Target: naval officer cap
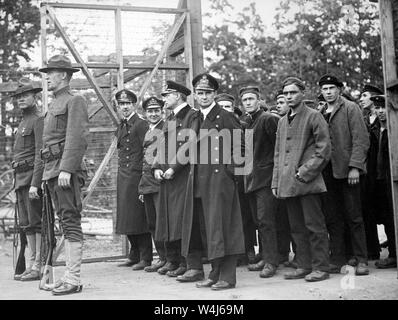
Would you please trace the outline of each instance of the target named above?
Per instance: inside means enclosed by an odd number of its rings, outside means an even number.
[[[361,92],[361,94],[365,92],[368,92],[373,93],[377,95],[382,95],[385,93],[378,87],[370,84],[366,84],[363,88]]]
[[[215,98],[216,103],[217,102],[222,101],[229,101],[233,103],[234,103],[235,99],[233,96],[227,93],[220,93],[222,94],[218,94]]]
[[[144,101],[142,106],[144,110],[155,108],[162,108],[164,105],[164,101],[161,100],[154,96],[151,96]]]
[[[183,85],[173,81],[169,80],[166,81],[166,86],[161,95],[164,96],[170,93],[177,92],[184,94],[185,96],[189,96],[191,94],[191,90]]]
[[[342,87],[344,86],[342,82],[335,76],[330,74],[324,74],[319,80],[319,86],[321,87],[324,85],[331,84],[329,85],[334,85],[341,88]]]
[[[131,91],[126,89],[122,89],[115,94],[115,99],[116,99],[118,103],[136,103],[137,101],[137,96]]]
[[[370,97],[370,100],[373,101],[376,106],[383,106],[384,108],[385,104],[385,96],[383,95],[377,95]]]
[[[192,83],[195,90],[215,91],[217,91],[219,87],[218,81],[212,76],[207,73],[203,73],[198,75],[193,79]]]
[[[241,98],[245,93],[251,93],[256,94],[259,98],[260,94],[260,90],[259,87],[255,86],[245,86],[239,90],[239,94]]]

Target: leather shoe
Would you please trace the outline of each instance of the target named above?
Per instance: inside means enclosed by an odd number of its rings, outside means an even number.
[[[140,261],[132,261],[128,259],[128,260],[124,262],[117,265],[119,267],[131,267],[135,264],[139,262]]]
[[[149,272],[156,272],[159,268],[163,267],[166,263],[166,260],[157,260],[156,262],[151,265],[144,268],[144,271]]]
[[[341,273],[341,269],[342,267],[335,264],[329,264],[329,273],[335,274],[339,274]]]
[[[265,264],[266,263],[262,260],[260,260],[260,261],[254,264],[249,264],[248,266],[248,270],[251,271],[260,271],[264,268]]]
[[[175,264],[171,262],[167,262],[164,266],[158,269],[157,272],[162,275],[165,275],[168,271],[172,271],[178,268],[178,265]]]
[[[297,269],[291,272],[284,274],[284,278],[288,280],[293,279],[300,279],[305,278],[306,275],[310,274],[312,270],[311,269],[307,269],[297,268]]]
[[[39,271],[35,270],[31,270],[30,272],[24,275],[19,279],[22,281],[33,281],[40,280],[40,276]]]
[[[204,274],[203,270],[193,269],[189,269],[182,275],[177,276],[177,278],[176,280],[180,282],[190,282],[199,281],[204,279]]]
[[[235,288],[235,284],[231,284],[225,281],[221,280],[211,286],[211,289],[214,290],[218,291],[219,290],[224,290],[228,289]]]
[[[173,270],[167,272],[166,275],[170,277],[176,277],[184,274],[187,270],[185,266],[179,266],[177,269]]]
[[[352,258],[350,258],[347,263],[347,264],[354,267],[358,265],[358,260],[354,257]]]
[[[196,283],[196,287],[199,288],[208,288],[212,286],[212,285],[216,283],[217,282],[211,279],[207,279],[203,281],[201,281]]]
[[[29,273],[30,273],[31,270],[26,269],[23,273],[19,274],[15,274],[14,276],[14,280],[18,280],[17,281],[21,280],[21,278]]]
[[[64,282],[63,282],[61,286],[58,287],[53,289],[52,292],[53,295],[65,295],[69,294],[78,293],[82,291],[83,286],[81,285],[74,285]]]
[[[305,280],[309,282],[312,282],[321,281],[329,278],[329,274],[330,273],[319,270],[314,270],[309,274],[305,276]]]
[[[395,268],[397,267],[397,259],[392,257],[388,257],[390,258],[382,259],[381,259],[375,262],[375,266],[380,269]]]
[[[276,267],[274,265],[267,263],[266,263],[264,267],[261,271],[259,276],[262,278],[269,278],[275,275],[276,271]]]
[[[151,262],[149,261],[141,260],[139,263],[135,264],[132,266],[132,270],[136,271],[141,270],[142,270],[146,267],[151,265]]]
[[[359,262],[357,266],[355,271],[355,275],[359,276],[364,275],[369,275],[369,269],[366,263],[362,262]]]

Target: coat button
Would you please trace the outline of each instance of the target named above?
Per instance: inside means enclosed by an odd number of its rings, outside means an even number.
[[[130,131],[128,131],[128,134],[130,134]]]
[[[214,172],[217,173],[220,171],[217,169],[215,169]]]
[[[216,117],[217,119],[221,117],[219,116],[218,114]]]
[[[216,124],[216,128],[220,127],[218,126],[220,125]]]
[[[125,141],[129,142],[131,140],[128,139]]]
[[[126,159],[129,159],[129,156],[126,156]]]
[[[219,148],[217,147],[215,147],[214,150],[219,150]]]
[[[126,150],[129,150],[129,147],[127,147]]]

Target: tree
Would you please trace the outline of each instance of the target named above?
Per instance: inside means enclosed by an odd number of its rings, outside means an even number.
[[[11,80],[16,80],[22,75],[18,70],[20,58],[30,61],[29,52],[33,47],[40,34],[40,18],[39,9],[31,4],[31,1],[23,0],[0,0],[0,71],[2,83]],[[5,100],[1,99],[1,123],[4,127],[7,121],[6,116]],[[0,142],[5,141],[5,131],[0,129]],[[0,143],[0,154],[5,154],[5,143]],[[11,114],[9,119],[15,119],[15,114]]]

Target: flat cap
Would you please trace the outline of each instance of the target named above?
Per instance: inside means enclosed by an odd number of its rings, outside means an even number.
[[[248,86],[244,87],[239,90],[239,94],[241,97],[245,94],[248,93],[252,93],[258,95],[256,96],[260,96],[260,91],[259,87],[255,86]]]
[[[370,97],[370,100],[374,102],[375,105],[383,105],[384,107],[385,103],[385,96],[383,95],[377,95]]]
[[[234,103],[235,99],[233,96],[227,93],[220,93],[222,94],[218,94],[215,98],[215,100],[216,102],[221,101],[229,101],[233,103]]]
[[[137,96],[131,91],[126,89],[122,89],[115,94],[115,99],[116,99],[118,103],[136,103],[137,101]]]
[[[64,55],[55,55],[48,60],[48,63],[46,67],[39,69],[40,72],[46,73],[50,71],[55,69],[68,71],[73,73],[76,72],[80,71],[80,69],[71,67],[73,66],[69,58]]]
[[[170,93],[175,92],[179,92],[187,96],[188,96],[191,94],[191,90],[183,85],[173,81],[169,80],[167,80],[166,83],[166,85],[161,95],[164,96]]]
[[[382,95],[385,93],[378,87],[373,85],[367,84],[365,86],[364,84],[363,90],[362,88],[361,94],[365,92],[369,92],[374,93],[378,95]]]
[[[145,100],[142,105],[143,109],[145,110],[153,108],[162,108],[164,105],[164,101],[161,100],[154,96],[151,96]]]
[[[275,99],[276,99],[280,96],[284,96],[283,90],[279,89],[276,93],[275,95]]]
[[[32,81],[30,79],[26,78],[21,78],[18,82],[18,87],[16,91],[10,96],[12,97],[16,97],[24,93],[28,92],[37,93],[43,90],[39,87],[36,87]]]
[[[344,86],[342,82],[335,76],[330,74],[325,74],[320,78],[318,83],[320,87],[327,84],[335,85],[338,87],[342,87]]]
[[[283,81],[282,86],[283,89],[285,86],[292,85],[292,84],[296,85],[299,89],[304,90],[305,88],[304,82],[299,78],[297,77],[288,77]]]
[[[193,79],[192,83],[195,90],[215,91],[218,90],[219,86],[218,82],[214,77],[207,73],[203,73],[198,75]]]

